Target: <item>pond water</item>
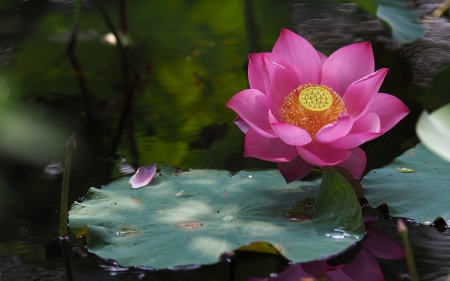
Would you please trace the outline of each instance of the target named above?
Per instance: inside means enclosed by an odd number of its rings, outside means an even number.
[[[393,129],[381,137],[362,146],[368,157],[367,171],[384,165],[418,142],[413,129],[422,108],[435,108],[448,100],[442,78],[440,88],[424,98],[425,87],[410,84],[416,78],[402,52],[383,40],[390,32],[365,16],[353,17],[369,26],[366,31],[356,30],[354,36],[343,36],[343,29],[331,30],[329,34],[314,31],[314,18],[307,19],[305,15],[327,15],[319,6],[275,0],[217,1],[198,0],[136,1],[104,1],[105,18],[97,1],[83,1],[77,24],[73,16],[77,6],[70,0],[40,0],[26,1],[10,0],[0,2],[0,280],[64,280],[63,262],[58,241],[59,208],[66,139],[74,133],[78,142],[72,161],[69,201],[81,200],[90,187],[100,187],[123,175],[133,173],[137,167],[155,163],[187,169],[221,169],[236,171],[245,169],[276,168],[274,163],[243,157],[244,135],[232,122],[236,114],[224,105],[235,93],[247,88],[247,54],[255,52],[270,51],[282,28],[289,28],[312,38],[310,42],[326,54],[346,44],[371,39],[376,61],[376,68],[389,67],[390,71],[380,91],[400,97],[411,110],[410,114]],[[252,274],[262,277],[272,272],[279,272],[289,265],[285,260],[268,256],[238,256],[236,264],[216,264],[193,270],[177,269],[155,272],[132,268],[124,273],[121,268],[86,253],[81,242],[72,241],[71,247],[75,280],[244,280],[249,268]],[[448,229],[441,234],[433,228],[411,224],[411,237],[421,280],[446,280],[449,265],[448,238]],[[405,260],[395,261],[379,261],[387,280],[408,280]],[[108,22],[123,33],[123,49],[119,48]],[[383,230],[395,240],[400,241],[392,221],[388,221]],[[355,6],[343,6],[338,10],[345,14],[359,12]],[[74,25],[78,33],[71,42]],[[240,265],[245,263],[245,273]]]

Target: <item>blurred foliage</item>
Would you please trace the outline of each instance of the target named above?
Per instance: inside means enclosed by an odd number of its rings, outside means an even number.
[[[450,137],[450,103],[429,114],[426,110],[422,112],[421,116],[420,116],[416,126],[416,132],[423,145],[431,151],[442,158],[449,162],[450,162],[450,149],[449,145]]]
[[[59,122],[50,116],[45,116],[44,112],[38,108],[27,107],[23,105],[10,102],[4,102],[0,104],[0,131],[5,133],[0,134],[0,153],[5,156],[12,158],[19,158],[24,161],[36,164],[46,164],[47,159],[56,158],[57,152],[61,152],[61,149],[57,149],[58,145],[63,142],[64,138],[68,134]]]

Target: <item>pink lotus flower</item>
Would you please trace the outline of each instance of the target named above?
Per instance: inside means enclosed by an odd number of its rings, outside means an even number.
[[[253,277],[249,277],[246,281],[280,281],[303,280],[316,280],[317,277],[323,275],[330,281],[381,281],[385,280],[376,258],[391,260],[396,260],[405,258],[405,251],[403,247],[395,242],[388,236],[376,228],[371,225],[374,221],[367,221],[365,216],[365,226],[367,238],[363,241],[363,245],[361,250],[352,261],[347,264],[336,266],[332,266],[328,265],[326,260],[315,261],[290,265],[287,269],[276,277],[272,277],[260,279]]]
[[[271,53],[249,54],[248,74],[250,89],[241,91],[228,101],[227,106],[235,111],[239,116],[234,121],[246,135],[244,156],[278,163],[278,168],[288,183],[302,178],[310,172],[313,166],[340,166],[350,171],[358,179],[362,176],[366,162],[365,153],[358,146],[381,135],[390,129],[410,111],[397,97],[377,92],[388,70],[384,68],[374,72],[374,61],[371,44],[367,42],[350,45],[339,49],[328,57],[316,51],[304,38],[284,28]]]

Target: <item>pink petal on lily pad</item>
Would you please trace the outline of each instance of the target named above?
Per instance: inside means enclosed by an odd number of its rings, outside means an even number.
[[[155,174],[156,170],[156,163],[153,164],[146,167],[139,167],[136,173],[130,178],[129,183],[131,184],[132,188],[139,188],[144,186],[148,184],[153,178]]]

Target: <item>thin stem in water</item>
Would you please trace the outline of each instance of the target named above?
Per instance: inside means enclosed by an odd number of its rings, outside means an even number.
[[[436,17],[440,17],[444,12],[450,8],[450,0],[445,0],[440,6],[433,11],[432,16],[438,18]]]
[[[106,23],[108,27],[115,37],[116,38],[117,46],[122,56],[126,61],[128,66],[133,73],[138,79],[136,80],[139,80],[140,75],[129,59],[124,46],[121,39],[108,14],[107,13],[102,0],[98,0],[98,6]]]
[[[131,144],[130,143],[133,157],[133,162],[135,165],[138,161],[136,150],[135,141],[133,137],[133,127],[131,118],[132,112],[132,105],[136,89],[141,80],[141,76],[132,63],[128,56],[119,33],[113,24],[103,4],[102,0],[98,0],[98,6],[109,29],[115,36],[118,48],[122,58],[124,85],[125,86],[123,107],[116,135],[113,142],[110,155],[114,155],[125,130],[128,129],[128,134]],[[126,32],[126,23],[125,2],[121,0],[119,3],[120,5],[120,13],[121,31]],[[111,171],[109,164],[107,168],[108,173]]]
[[[62,252],[66,269],[67,276],[69,281],[73,280],[72,274],[69,257],[68,244],[67,230],[68,224],[68,200],[69,180],[71,160],[72,155],[73,151],[76,147],[75,135],[72,135],[68,140],[66,144],[66,156],[64,168],[61,198],[60,222],[59,235],[60,243],[62,248]]]
[[[411,246],[409,240],[408,228],[406,226],[402,219],[398,219],[397,222],[397,230],[401,237],[405,248],[406,254],[407,265],[410,273],[411,279],[413,281],[419,281],[419,279],[416,268]]]

